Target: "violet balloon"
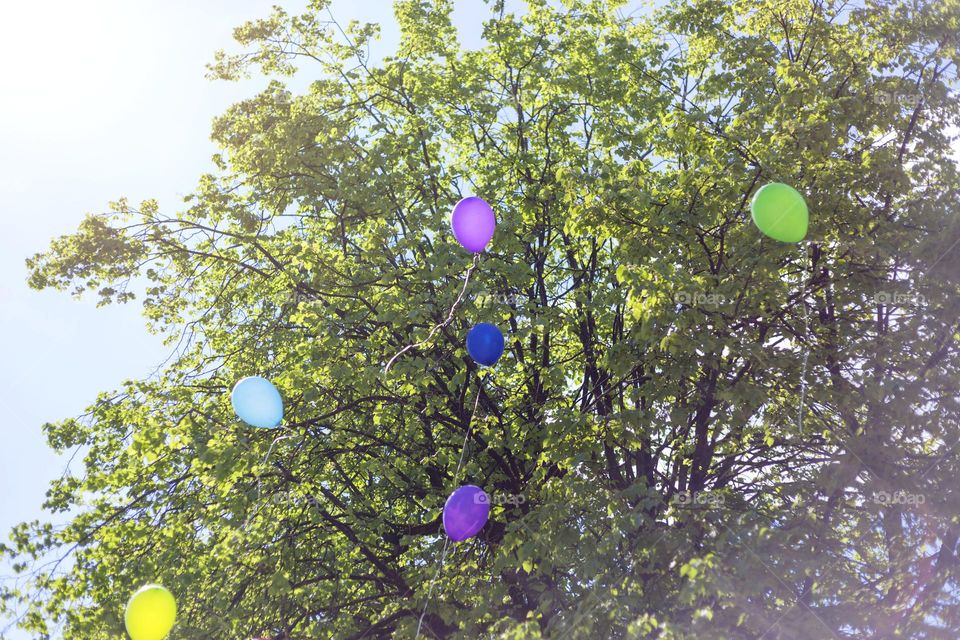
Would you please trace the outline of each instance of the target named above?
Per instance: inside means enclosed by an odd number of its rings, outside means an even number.
[[[448,498],[444,506],[443,515],[444,528],[448,537],[454,541],[462,541],[475,535],[481,530],[488,520],[490,509],[490,502],[486,493],[479,487],[472,485],[465,485],[454,491]]]
[[[481,253],[493,237],[496,224],[496,218],[489,204],[480,197],[471,196],[462,199],[454,206],[451,216],[451,224],[455,238],[465,248],[474,253]]]

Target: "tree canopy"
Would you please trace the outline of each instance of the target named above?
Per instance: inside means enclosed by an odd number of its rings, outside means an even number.
[[[616,1],[531,0],[519,15],[492,1],[479,50],[460,46],[449,0],[399,0],[394,7],[401,34],[397,50],[374,60],[375,25],[335,23],[324,0],[314,0],[303,15],[275,12],[236,29],[237,51],[217,53],[209,74],[225,81],[256,73],[272,77],[268,89],[229,108],[212,126],[221,153],[177,212],[121,199],[28,261],[31,284],[142,306],[149,327],[176,348],[159,375],[101,395],[82,417],[43,426],[54,450],[83,452],[83,471],[52,482],[45,507],[68,524],[23,523],[1,549],[22,576],[2,591],[2,609],[38,638],[121,638],[123,603],[145,582],[161,582],[177,596],[181,613],[170,639],[412,638],[425,605],[422,638],[956,638],[960,630],[960,397],[960,181],[949,134],[960,122],[956,90],[960,1],[872,2],[854,5],[828,0],[687,0],[629,16]],[[807,198],[812,226],[803,244],[784,244],[763,237],[749,220],[751,194],[771,180],[791,184]],[[439,517],[463,452],[459,482],[481,485],[493,499],[491,519],[477,537],[452,545],[427,603],[444,542]],[[286,400],[285,421],[278,430],[252,430],[232,415],[228,391],[248,374],[271,378]],[[457,245],[448,228],[452,205],[470,193],[486,198],[499,218],[492,246],[476,259]],[[480,321],[496,323],[506,335],[506,352],[494,369],[479,369],[465,353],[464,334]],[[297,94],[284,81],[296,72],[317,79]],[[435,335],[383,370],[388,359],[439,326]]]

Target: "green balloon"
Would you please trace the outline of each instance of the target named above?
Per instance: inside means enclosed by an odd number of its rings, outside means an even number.
[[[751,202],[751,210],[753,221],[761,232],[778,241],[792,243],[800,242],[806,236],[808,225],[808,210],[802,195],[790,186],[782,183],[769,183],[758,189]]]

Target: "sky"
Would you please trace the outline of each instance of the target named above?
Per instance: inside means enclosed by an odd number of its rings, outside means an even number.
[[[24,258],[45,249],[52,237],[71,233],[86,214],[106,211],[108,202],[125,195],[132,203],[155,197],[163,210],[176,209],[202,173],[212,170],[215,147],[209,139],[211,121],[231,104],[256,93],[267,83],[262,77],[233,84],[205,79],[205,67],[217,49],[234,47],[231,30],[247,20],[267,15],[275,3],[293,13],[304,6],[304,0],[59,0],[0,2],[0,358],[0,406],[2,410],[0,457],[0,540],[15,523],[45,517],[40,508],[49,481],[62,474],[68,460],[47,448],[41,424],[81,414],[101,392],[117,389],[124,380],[148,377],[170,351],[145,330],[138,303],[97,308],[93,298],[76,299],[65,292],[29,290]],[[381,52],[389,51],[397,41],[390,0],[334,0],[333,13],[342,23],[354,19],[382,23]],[[486,9],[479,0],[459,0],[454,16],[465,45],[476,46]],[[9,576],[10,568],[0,565],[0,576]],[[11,640],[29,637],[13,634]]]

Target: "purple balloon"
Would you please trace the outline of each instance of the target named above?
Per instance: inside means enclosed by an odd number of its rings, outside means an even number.
[[[443,509],[443,524],[448,537],[454,541],[461,541],[476,535],[483,527],[488,520],[490,509],[490,502],[486,493],[479,487],[472,485],[466,485],[457,489],[448,498]]]
[[[451,216],[451,223],[454,236],[463,247],[474,253],[482,252],[493,236],[496,224],[496,219],[492,209],[482,198],[472,196],[461,199],[454,207]]]

